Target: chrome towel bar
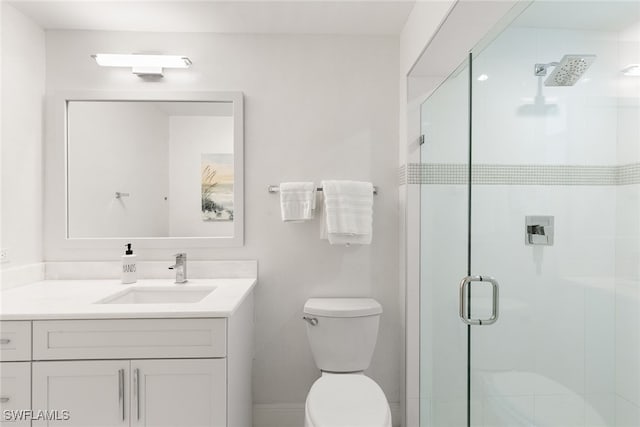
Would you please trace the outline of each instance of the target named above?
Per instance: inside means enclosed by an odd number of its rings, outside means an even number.
[[[269,185],[268,188],[268,192],[271,193],[277,193],[281,190],[279,190],[279,185]],[[378,189],[375,185],[373,188],[373,193],[374,195],[378,194]],[[322,187],[318,187],[317,186],[316,191],[323,191],[323,189]]]

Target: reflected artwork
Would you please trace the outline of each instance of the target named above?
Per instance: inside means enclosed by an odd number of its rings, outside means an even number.
[[[233,187],[234,183],[233,154],[225,153],[209,153],[201,155],[201,199],[202,221],[233,221]]]

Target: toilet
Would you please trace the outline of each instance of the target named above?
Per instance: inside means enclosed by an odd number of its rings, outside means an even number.
[[[305,408],[305,427],[391,427],[391,415],[388,402],[380,386],[370,378],[364,375],[364,370],[369,367],[377,339],[379,320],[382,308],[378,302],[369,298],[312,298],[307,301],[304,307],[304,319],[307,324],[307,334],[314,360],[322,375],[312,386],[307,396]]]

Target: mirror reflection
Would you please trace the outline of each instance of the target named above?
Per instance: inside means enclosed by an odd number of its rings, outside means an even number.
[[[233,102],[139,101],[67,101],[67,184],[68,238],[110,238],[233,237],[234,207],[234,135]]]

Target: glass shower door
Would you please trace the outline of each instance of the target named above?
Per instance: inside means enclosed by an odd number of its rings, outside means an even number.
[[[487,45],[473,52],[471,83],[472,123],[471,245],[470,272],[495,276],[500,282],[500,319],[491,326],[471,326],[470,351],[471,425],[494,427],[539,426],[640,426],[640,385],[638,277],[639,232],[640,226],[638,176],[626,172],[639,167],[640,84],[623,73],[624,65],[640,58],[640,3],[626,2],[588,3],[536,2]],[[471,296],[472,309],[485,317],[492,307],[490,292]],[[552,26],[548,20],[559,15],[563,17]]]
[[[543,2],[538,0],[473,50],[472,61],[461,65],[422,105],[421,115],[423,139],[419,177],[421,184],[421,427],[497,427],[640,426],[640,100],[640,2]],[[484,277],[469,283],[460,291],[461,278],[476,275]],[[483,279],[492,275],[499,283],[499,299],[491,282]],[[490,322],[499,304],[499,318]]]
[[[420,401],[420,423],[421,427],[434,426],[463,426],[467,424],[468,408],[467,389],[468,343],[468,328],[458,318],[458,293],[457,288],[460,278],[468,274],[468,205],[469,117],[468,113],[469,79],[468,63],[464,62],[424,103],[421,109],[421,124],[424,141],[421,147],[421,164],[412,166],[420,168],[421,186],[421,308]]]

